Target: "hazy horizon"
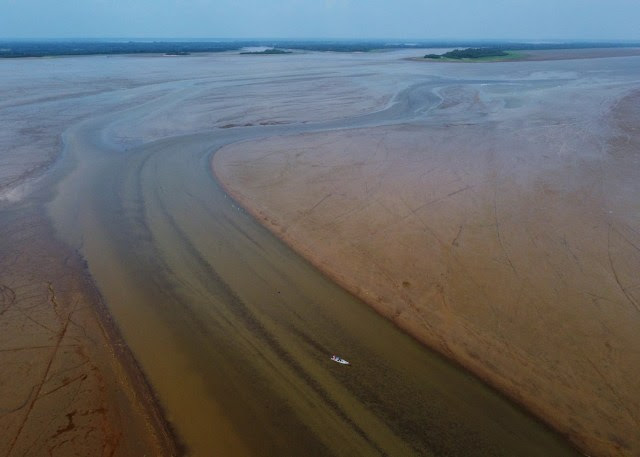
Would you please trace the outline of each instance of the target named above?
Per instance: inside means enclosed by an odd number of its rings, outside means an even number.
[[[61,0],[53,5],[47,0],[0,0],[3,13],[0,19],[0,39],[121,39],[142,40],[163,37],[167,39],[209,39],[232,40],[247,39],[346,40],[439,40],[578,41],[640,41],[640,28],[636,27],[640,14],[640,3],[633,0],[566,0],[561,3],[551,0],[498,0],[482,4],[468,0],[398,0],[392,4],[382,0],[285,0],[266,6],[256,0],[191,0],[133,0],[127,1],[87,0],[81,3],[73,0]]]
[[[496,43],[501,42],[541,44],[586,43],[622,43],[640,44],[640,38],[634,39],[605,39],[587,38],[577,39],[543,38],[536,39],[528,38],[480,38],[476,37],[460,38],[407,38],[381,37],[360,37],[356,38],[342,37],[298,37],[276,36],[254,37],[185,37],[159,36],[155,37],[103,36],[79,36],[59,37],[51,36],[33,37],[0,36],[0,41],[32,42],[79,42],[83,41],[90,42],[177,42],[212,42],[235,42],[274,41],[331,42],[383,42],[409,44],[454,43],[469,43],[473,42],[482,43]]]

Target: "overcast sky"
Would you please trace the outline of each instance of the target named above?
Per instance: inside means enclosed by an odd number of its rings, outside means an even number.
[[[360,38],[435,39],[561,39],[640,40],[640,0],[270,0],[0,0],[0,38],[132,37],[137,38],[161,37],[174,38],[203,37],[246,38]]]

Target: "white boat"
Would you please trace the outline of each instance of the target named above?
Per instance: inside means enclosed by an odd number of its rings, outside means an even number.
[[[336,355],[332,355],[331,358],[331,360],[344,365],[352,365],[348,361]]]

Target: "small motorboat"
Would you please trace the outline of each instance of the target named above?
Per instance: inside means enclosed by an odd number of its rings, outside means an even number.
[[[332,361],[345,365],[352,365],[348,361],[336,355],[332,355],[331,358]]]

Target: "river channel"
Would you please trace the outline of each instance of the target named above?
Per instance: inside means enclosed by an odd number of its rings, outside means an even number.
[[[166,83],[164,94],[140,105],[85,119],[64,131],[64,154],[53,171],[59,178],[48,209],[61,238],[82,254],[124,337],[147,376],[171,424],[190,455],[261,456],[307,455],[544,456],[578,455],[561,437],[468,373],[414,341],[359,300],[341,289],[270,233],[226,195],[211,174],[210,159],[222,145],[269,136],[406,122],[427,113],[438,101],[434,90],[448,83],[439,79],[399,90],[384,110],[340,120],[290,125],[256,125],[206,131],[124,146],[112,141],[112,132],[124,124],[136,126],[147,114],[194,95],[201,88],[191,83]],[[329,359],[334,352],[353,362],[351,367],[340,366]]]

